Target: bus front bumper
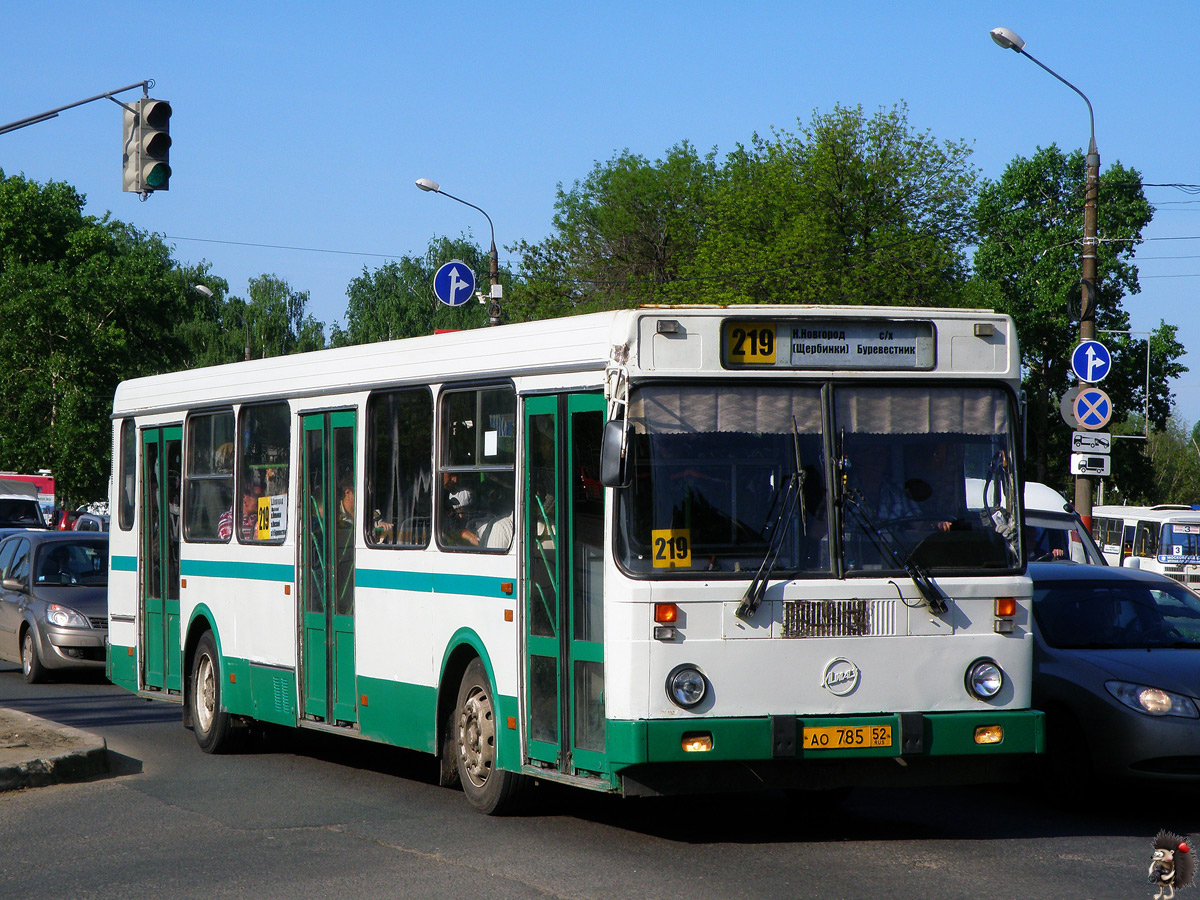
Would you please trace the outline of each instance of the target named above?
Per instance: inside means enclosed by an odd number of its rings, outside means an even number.
[[[608,723],[608,756],[626,794],[665,794],[781,788],[814,789],[848,786],[919,786],[1012,781],[1025,771],[1031,755],[1044,751],[1044,716],[1036,710],[939,713],[913,713],[844,717],[808,717],[786,716],[729,719],[657,720]]]

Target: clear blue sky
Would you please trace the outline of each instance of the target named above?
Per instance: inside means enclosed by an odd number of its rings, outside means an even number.
[[[773,127],[789,130],[839,103],[874,109],[907,102],[910,124],[941,139],[967,140],[982,174],[995,180],[1013,158],[1054,142],[1065,148],[1085,148],[1089,126],[1084,101],[1028,60],[993,45],[987,31],[1003,24],[1024,37],[1028,51],[1084,91],[1095,108],[1097,141],[1104,167],[1118,160],[1139,170],[1147,182],[1200,184],[1195,34],[1200,33],[1200,4],[1108,2],[756,2],[456,3],[24,2],[5,9],[0,124],[152,77],[153,96],[172,102],[172,188],[145,201],[121,192],[121,110],[105,99],[0,138],[0,169],[39,181],[66,180],[86,194],[90,214],[105,213],[166,237],[181,262],[207,260],[238,296],[257,274],[273,273],[310,296],[310,311],[323,322],[342,321],[348,281],[391,257],[422,254],[432,236],[466,234],[487,247],[487,221],[472,209],[414,188],[420,176],[489,211],[499,247],[548,235],[557,185],[584,178],[594,164],[626,148],[654,160],[680,140],[722,154]],[[1190,424],[1200,418],[1200,317],[1191,298],[1200,282],[1200,200],[1173,188],[1148,188],[1157,212],[1138,256],[1142,293],[1125,300],[1135,329],[1151,329],[1162,319],[1179,325],[1191,371],[1175,384],[1178,414]]]

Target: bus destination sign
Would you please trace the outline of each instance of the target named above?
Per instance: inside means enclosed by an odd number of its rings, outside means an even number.
[[[724,329],[725,362],[727,366],[835,370],[852,369],[867,370],[931,370],[935,364],[934,323],[925,321],[868,320],[862,319],[807,319],[799,322],[726,322]]]

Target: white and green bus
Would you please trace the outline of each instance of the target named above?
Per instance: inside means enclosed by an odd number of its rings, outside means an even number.
[[[1104,556],[1110,565],[1144,569],[1166,575],[1195,590],[1200,587],[1200,509],[1191,506],[1163,504],[1152,506],[1099,505],[1093,508],[1092,533]]]
[[[1018,346],[1011,319],[988,311],[850,307],[648,307],[337,349],[126,381],[114,399],[109,678],[141,696],[177,702],[205,752],[230,750],[252,720],[336,733],[438,755],[443,783],[461,785],[472,804],[490,814],[509,808],[533,779],[631,795],[992,780],[1043,745],[1041,714],[1031,710],[1030,583],[1024,573],[1019,482]]]

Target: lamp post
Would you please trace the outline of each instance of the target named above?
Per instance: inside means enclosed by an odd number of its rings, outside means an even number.
[[[494,234],[494,227],[489,215],[480,207],[467,201],[443,191],[438,183],[428,178],[419,178],[414,182],[421,191],[437,193],[468,206],[482,213],[488,221],[491,234],[491,242],[489,254],[489,261],[490,291],[488,308],[489,324],[493,326],[500,324],[502,288],[499,282],[498,271],[498,257]]]
[[[1010,49],[1026,57],[1078,94],[1087,105],[1089,114],[1090,138],[1087,157],[1084,214],[1084,236],[1081,263],[1081,274],[1080,341],[1095,340],[1096,288],[1098,234],[1097,219],[1098,189],[1100,159],[1095,139],[1094,116],[1091,103],[1082,91],[1025,51],[1025,42],[1012,30],[998,26],[990,31],[991,39],[1001,48]],[[1091,477],[1079,474],[1076,478],[1075,509],[1090,528],[1093,505],[1093,483]]]

